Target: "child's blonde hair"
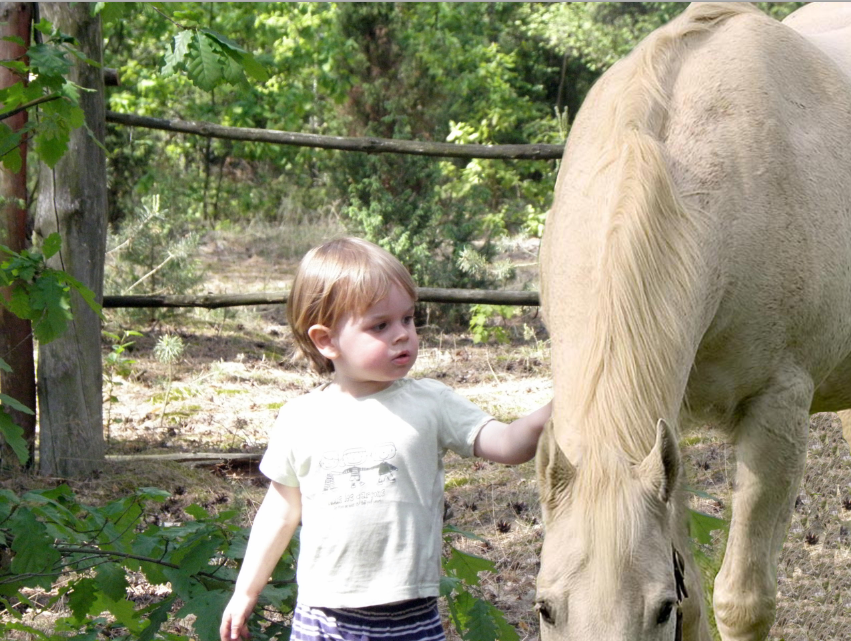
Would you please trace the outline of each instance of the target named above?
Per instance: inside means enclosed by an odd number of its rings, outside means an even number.
[[[394,284],[400,286],[416,301],[417,295],[415,283],[406,268],[390,253],[374,244],[358,238],[346,237],[326,242],[310,250],[303,258],[297,270],[287,304],[287,318],[298,347],[319,373],[330,373],[334,371],[333,363],[320,354],[308,335],[311,326],[320,325],[333,329],[341,318],[348,313],[360,314],[385,297]]]

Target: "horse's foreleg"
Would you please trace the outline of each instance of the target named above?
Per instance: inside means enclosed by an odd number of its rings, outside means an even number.
[[[774,619],[776,590],[776,567],[805,463],[809,409],[813,391],[812,381],[805,372],[790,368],[776,376],[773,383],[758,396],[748,400],[735,427],[737,464],[732,521],[723,565],[715,581],[714,608],[719,631],[724,641],[761,641],[766,638]]]

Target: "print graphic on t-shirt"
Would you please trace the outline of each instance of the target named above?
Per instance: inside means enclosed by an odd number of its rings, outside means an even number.
[[[324,452],[319,464],[326,474],[323,491],[353,490],[365,487],[384,487],[396,482],[397,467],[387,461],[395,457],[397,451],[394,442],[384,442],[370,448],[362,447],[351,448],[344,450],[329,450]]]

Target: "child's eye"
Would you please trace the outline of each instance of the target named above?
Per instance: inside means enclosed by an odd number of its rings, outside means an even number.
[[[383,322],[374,326],[373,329],[375,331],[380,331],[384,330],[387,326],[387,322]]]
[[[403,318],[403,322],[406,326],[407,325],[413,324],[414,320],[414,316],[407,316]]]

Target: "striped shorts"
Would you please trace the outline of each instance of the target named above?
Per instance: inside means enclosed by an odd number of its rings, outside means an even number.
[[[446,641],[437,605],[437,599],[433,597],[411,600],[393,604],[351,609],[338,609],[308,606],[298,603],[294,613],[290,641]]]

